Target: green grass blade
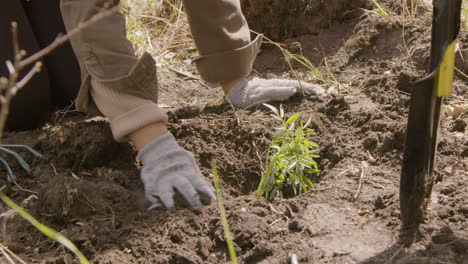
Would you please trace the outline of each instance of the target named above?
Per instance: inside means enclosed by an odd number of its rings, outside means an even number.
[[[289,56],[297,62],[301,64],[308,69],[310,74],[311,74],[321,81],[325,83],[325,79],[318,69],[319,68],[315,67],[313,63],[306,57],[302,55],[296,54],[291,54],[290,52]]]
[[[332,82],[335,83],[339,83],[338,81],[332,72],[330,67],[329,67],[328,63],[326,59],[324,59],[325,66],[327,70],[328,76],[332,78]]]
[[[13,172],[11,168],[7,162],[2,158],[0,156],[0,161],[4,166],[7,171],[7,174],[10,179],[14,181],[15,179],[16,181],[16,177]]]
[[[386,14],[386,12],[383,8],[376,0],[371,0],[373,1],[375,5],[382,14]]]
[[[468,78],[468,75],[466,74],[462,71],[456,67],[454,67],[456,71],[460,73],[464,78]]]
[[[0,198],[11,208],[29,222],[37,229],[42,233],[51,239],[58,242],[67,248],[75,254],[78,258],[81,264],[89,264],[88,260],[76,246],[68,239],[64,236],[58,232],[41,223],[26,211],[11,200],[0,190]]]
[[[382,17],[382,14],[378,12],[373,10],[363,9],[361,9],[365,11],[381,17]]]
[[[214,178],[214,184],[215,186],[218,203],[218,205],[221,217],[225,235],[226,242],[228,246],[228,250],[230,255],[231,260],[233,264],[237,264],[238,262],[236,253],[233,241],[232,236],[226,214],[223,201],[220,184],[217,168],[215,160],[213,159],[211,163],[212,167],[212,170]]]
[[[381,5],[375,0],[373,0],[374,3],[377,7],[382,16],[388,20],[394,25],[396,25],[396,23],[390,16],[382,6],[383,5]]]
[[[0,146],[0,151],[2,151],[13,156],[20,164],[22,168],[28,172],[32,171],[31,170],[30,166],[28,164],[20,155],[15,152],[8,149]]]
[[[389,21],[392,25],[397,26],[397,24],[395,20],[391,18],[391,17],[385,10],[376,0],[372,0],[374,4],[377,7],[377,11],[365,9],[360,8],[363,10],[379,16]]]

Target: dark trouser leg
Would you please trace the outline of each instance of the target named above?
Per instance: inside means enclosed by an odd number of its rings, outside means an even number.
[[[10,110],[10,114],[7,123],[7,129],[12,130],[24,130],[33,129],[41,125],[50,107],[50,88],[47,70],[43,67],[42,71],[35,76],[17,95],[13,100]],[[32,54],[38,50],[38,45],[29,23],[20,2],[16,0],[7,0],[2,2],[2,7],[0,10],[0,76],[8,77],[8,72],[5,65],[5,60],[12,60],[13,52],[11,37],[11,21],[17,21],[19,29],[19,37],[20,47],[28,52],[26,54]],[[22,73],[24,75],[31,67],[27,67]]]
[[[81,83],[80,67],[69,42],[55,49],[44,61],[49,72],[49,76],[52,93],[52,100],[53,104],[59,107],[64,107],[70,104],[77,96]],[[50,44],[61,33],[65,34],[66,32],[60,9],[60,0],[49,0],[46,5],[43,1],[29,1],[21,0],[22,4],[37,40],[40,48],[43,48]]]

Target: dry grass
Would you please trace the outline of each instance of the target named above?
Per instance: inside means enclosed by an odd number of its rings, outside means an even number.
[[[142,54],[146,51],[155,57],[159,63],[169,65],[181,60],[186,60],[196,52],[188,25],[187,18],[184,12],[181,0],[123,0],[121,12],[127,17],[127,36],[134,45],[138,55]]]
[[[464,1],[463,0],[462,5],[461,26],[462,30],[468,30],[468,1]]]
[[[394,26],[398,26],[398,24],[393,17],[393,15],[389,14],[387,10],[383,7],[381,3],[380,3],[376,0],[372,0],[375,6],[373,10],[364,9],[362,9],[368,13],[370,13],[381,17],[386,20],[391,24]]]
[[[403,0],[402,3],[403,13],[404,11],[405,17],[411,23],[413,23],[415,19],[417,14],[417,10],[419,5],[419,0]]]

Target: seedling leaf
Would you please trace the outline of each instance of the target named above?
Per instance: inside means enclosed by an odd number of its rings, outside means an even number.
[[[302,114],[299,113],[295,114],[287,119],[286,124],[289,124],[287,125],[291,124],[297,120],[301,115]]]
[[[273,106],[269,104],[264,103],[261,105],[263,105],[269,108],[275,115],[276,116],[280,116],[278,109],[277,109]]]

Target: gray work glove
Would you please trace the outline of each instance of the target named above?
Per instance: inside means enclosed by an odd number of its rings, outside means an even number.
[[[137,158],[142,161],[143,165],[140,176],[144,185],[146,198],[150,201],[151,205],[148,210],[160,207],[161,203],[170,210],[174,210],[175,206],[174,199],[175,189],[180,193],[193,208],[200,208],[202,204],[199,198],[198,192],[202,193],[208,196],[212,201],[216,199],[213,187],[205,180],[196,163],[193,154],[179,146],[172,134],[168,133],[154,140],[143,147],[138,153]]]
[[[251,80],[244,80],[231,89],[227,96],[227,98],[233,106],[244,109],[259,104],[272,101],[282,101],[287,99],[296,94],[301,94],[303,90],[305,95],[327,96],[326,91],[320,86],[304,82],[300,82],[296,80],[272,79],[266,79],[254,78]]]

